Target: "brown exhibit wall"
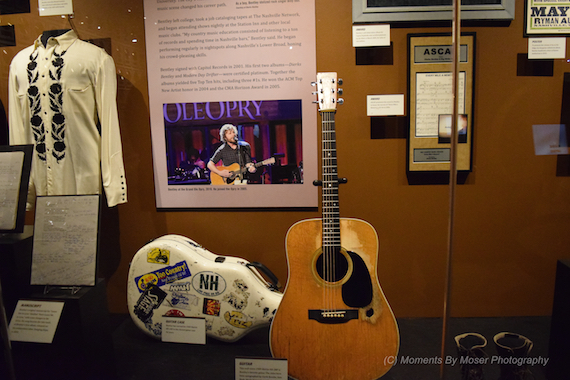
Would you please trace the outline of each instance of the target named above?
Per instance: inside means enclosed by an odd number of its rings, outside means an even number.
[[[527,39],[523,37],[524,1],[517,1],[515,19],[508,27],[467,26],[464,31],[477,32],[476,49],[473,169],[465,183],[457,187],[453,285],[451,316],[495,316],[550,315],[552,305],[556,260],[570,257],[567,237],[570,230],[570,172],[565,157],[534,155],[532,124],[559,124],[563,107],[562,100],[564,72],[570,70],[567,60],[554,60],[552,76],[517,76],[519,55],[527,53]],[[371,138],[371,120],[366,115],[366,95],[407,93],[407,34],[445,32],[450,28],[420,27],[391,29],[393,61],[380,65],[356,65],[356,52],[351,43],[351,2],[346,0],[316,0],[317,71],[336,71],[344,81],[344,105],[340,106],[336,118],[339,175],[349,178],[340,190],[342,216],[365,219],[377,229],[380,243],[378,269],[381,285],[397,317],[436,317],[442,315],[448,230],[449,190],[448,185],[409,185],[406,175],[406,138],[399,133],[389,138]],[[237,256],[264,263],[285,283],[287,275],[284,241],[288,228],[299,219],[319,216],[318,211],[241,210],[237,211],[203,210],[157,211],[155,207],[149,117],[142,0],[76,0],[74,23],[81,39],[106,39],[117,67],[119,111],[128,189],[128,203],[118,206],[120,245],[112,252],[105,253],[112,267],[107,286],[110,312],[126,313],[126,280],[131,257],[149,240],[170,233],[186,235],[216,254]],[[68,20],[59,16],[38,17],[36,0],[32,0],[32,12],[28,14],[2,15],[0,25],[15,25],[17,46],[0,48],[0,99],[7,109],[9,63],[16,53],[30,45],[43,30],[69,28]]]

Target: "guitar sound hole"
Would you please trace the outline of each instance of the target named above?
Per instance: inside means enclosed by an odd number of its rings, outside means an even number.
[[[316,264],[316,270],[318,274],[324,281],[332,283],[342,280],[346,275],[349,268],[349,264],[347,259],[339,250],[335,250],[335,252],[322,253],[317,259]]]

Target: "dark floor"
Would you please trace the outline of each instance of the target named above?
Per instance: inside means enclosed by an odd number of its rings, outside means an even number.
[[[111,380],[183,379],[202,380],[230,380],[235,378],[235,357],[270,358],[268,328],[256,330],[234,343],[227,343],[208,338],[206,345],[197,345],[174,343],[164,343],[148,336],[136,327],[128,315],[111,315],[110,322],[111,336],[95,331],[81,330],[81,325],[68,330],[82,332],[65,336],[62,330],[51,345],[14,342],[12,348],[16,370],[16,380],[54,379]],[[476,332],[486,336],[488,343],[485,351],[491,358],[498,355],[493,342],[494,335],[500,332],[520,333],[534,342],[530,357],[548,359],[553,356],[549,355],[550,317],[517,317],[512,318],[462,318],[449,320],[445,357],[457,358],[453,337],[466,332]],[[399,319],[400,345],[398,360],[429,360],[440,356],[442,321],[436,318]],[[461,380],[459,364],[441,366],[437,364],[403,364],[399,362],[381,380],[441,380],[440,370],[446,380]],[[570,380],[570,371],[547,375],[543,364],[530,367],[533,377],[511,380]],[[489,364],[484,367],[486,380],[499,380],[500,370],[498,364]],[[0,367],[0,379],[8,378]],[[87,335],[93,344],[83,344]],[[69,319],[64,325],[73,325],[73,320]],[[350,346],[346,353],[350,356]]]
[[[144,334],[125,316],[114,316],[112,320],[115,326],[113,336],[118,380],[154,379],[165,377],[179,379],[207,380],[214,379],[219,380],[234,379],[234,363],[236,357],[270,357],[268,342],[269,336],[268,328],[254,331],[237,342],[231,343],[223,343],[212,339],[205,345],[191,345],[161,342],[153,339]],[[453,358],[457,357],[453,341],[453,336],[467,332],[477,332],[485,336],[489,342],[486,351],[490,357],[498,355],[493,342],[493,336],[500,332],[512,332],[521,334],[534,341],[531,357],[548,358],[548,343],[550,331],[550,317],[517,317],[515,318],[471,318],[451,319],[448,328],[448,337],[446,347],[446,354]],[[434,358],[440,356],[442,319],[398,319],[401,337],[399,358]],[[440,379],[440,365],[397,364],[381,379],[386,380],[431,380]],[[443,366],[445,379],[461,379],[459,365]],[[485,365],[485,379],[499,379],[499,365]],[[535,380],[546,379],[543,367],[539,365],[530,368]]]

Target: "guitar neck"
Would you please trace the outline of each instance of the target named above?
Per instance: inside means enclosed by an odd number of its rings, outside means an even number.
[[[337,169],[336,137],[335,128],[335,116],[337,103],[342,103],[342,99],[338,99],[337,96],[341,91],[336,85],[342,81],[337,78],[337,74],[333,72],[326,73],[318,73],[317,80],[314,84],[317,88],[318,101],[322,124],[322,134],[321,138],[322,144],[322,207],[323,249],[332,248],[333,252],[340,248],[340,225],[339,208],[338,189],[339,183]]]
[[[335,116],[335,111],[321,111],[322,125],[322,208],[323,232],[323,247],[340,248],[340,219],[339,204],[337,160],[336,147]]]

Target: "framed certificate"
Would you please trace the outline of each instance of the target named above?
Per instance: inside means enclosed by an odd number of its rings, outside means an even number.
[[[408,66],[409,70],[408,101],[409,128],[407,168],[408,172],[440,172],[449,171],[451,155],[451,127],[456,126],[458,135],[457,162],[458,171],[471,172],[472,164],[473,98],[473,87],[475,67],[475,33],[461,35],[460,44],[458,86],[457,100],[458,108],[458,119],[454,124],[452,119],[453,109],[453,69],[452,65],[453,51],[451,36],[447,34],[427,35],[408,35]]]

